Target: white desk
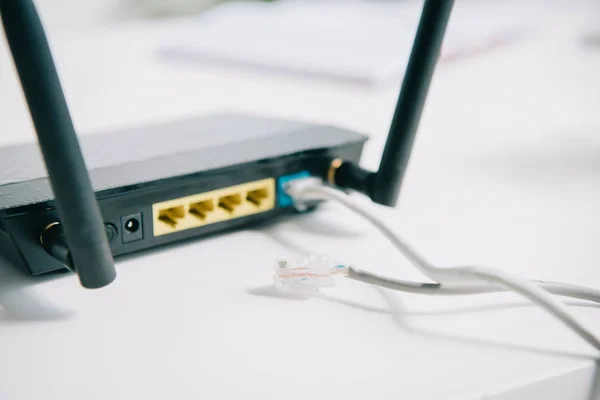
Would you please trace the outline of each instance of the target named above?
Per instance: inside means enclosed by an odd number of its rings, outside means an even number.
[[[71,275],[33,280],[16,274],[4,264],[0,272],[0,398],[10,400],[37,399],[196,399],[200,398],[481,399],[587,399],[600,397],[593,350],[544,313],[512,295],[442,298],[380,293],[367,286],[348,281],[327,292],[327,298],[288,299],[275,296],[269,288],[273,260],[307,251],[326,253],[369,269],[404,278],[421,279],[378,235],[335,206],[326,206],[322,210],[261,228],[214,237],[118,261],[118,279],[106,289],[85,292]],[[600,134],[600,52],[585,51],[580,44],[576,14],[567,12],[521,43],[486,55],[445,64],[437,72],[395,220],[404,235],[435,261],[444,264],[480,263],[529,277],[600,287],[597,246],[600,235]],[[375,168],[397,94],[396,85],[375,88],[281,76],[271,76],[230,68],[188,66],[156,62],[151,49],[169,28],[137,24],[106,30],[94,28],[74,36],[56,29],[52,41],[75,122],[81,133],[140,122],[227,110],[329,122],[369,133],[372,137],[365,155],[365,166]],[[7,143],[33,139],[33,132],[2,42],[0,93],[1,141]],[[573,311],[600,334],[600,308],[579,306]]]

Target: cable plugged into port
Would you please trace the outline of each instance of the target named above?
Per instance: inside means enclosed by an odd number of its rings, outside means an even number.
[[[185,197],[154,204],[153,209],[153,230],[154,236],[159,236],[194,228],[267,211],[275,208],[275,180],[271,178],[242,184]]]
[[[311,175],[309,171],[303,171],[291,174],[279,177],[277,182],[278,196],[278,207],[288,207],[293,206],[293,201],[286,191],[286,186],[291,182],[298,179],[310,177]]]

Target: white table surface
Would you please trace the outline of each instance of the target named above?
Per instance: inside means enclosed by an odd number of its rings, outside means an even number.
[[[355,282],[345,282],[315,298],[283,298],[270,288],[273,259],[311,252],[328,254],[368,269],[407,279],[422,278],[367,226],[336,206],[328,205],[311,214],[118,260],[118,279],[109,287],[95,291],[81,290],[74,275],[27,279],[6,265],[0,265],[0,399],[196,399],[200,398],[481,399],[600,399],[600,374],[595,366],[596,351],[550,317],[512,294],[443,298],[381,292]],[[441,66],[434,81],[399,206],[388,217],[404,235],[433,260],[444,265],[475,263],[501,268],[522,276],[600,287],[597,246],[600,233],[600,51],[585,50],[580,38],[594,20],[581,3],[557,7],[535,31],[518,44]],[[52,44],[76,125],[81,134],[109,128],[225,110],[332,123],[371,134],[363,165],[376,167],[397,94],[397,85],[364,86],[249,71],[228,67],[171,64],[157,60],[152,49],[171,32],[169,25],[143,23],[79,27],[76,35],[51,19]],[[0,47],[0,142],[11,143],[33,140],[34,133],[3,41]],[[573,307],[573,311],[600,335],[600,307]]]

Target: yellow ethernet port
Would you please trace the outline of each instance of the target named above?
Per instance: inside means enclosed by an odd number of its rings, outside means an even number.
[[[252,203],[257,206],[260,206],[262,201],[269,198],[269,192],[268,190],[263,188],[259,188],[259,189],[248,191],[246,198],[246,200]]]
[[[189,212],[193,215],[202,220],[206,219],[208,214],[214,210],[214,202],[211,198],[207,200],[201,201],[194,203],[189,204]]]
[[[160,210],[158,218],[161,221],[173,227],[177,225],[177,221],[185,217],[185,209],[182,205],[177,207],[174,207],[162,210]]]
[[[272,177],[265,179],[233,186],[153,204],[153,228],[154,236],[159,236],[223,221],[268,211],[275,207],[275,181]]]
[[[242,204],[241,198],[242,200],[241,194],[237,193],[235,194],[219,197],[218,202],[219,207],[232,214],[238,206]]]

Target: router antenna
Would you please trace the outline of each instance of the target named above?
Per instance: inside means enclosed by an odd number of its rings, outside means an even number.
[[[72,262],[82,285],[87,288],[100,288],[110,283],[117,277],[102,217],[87,171],[71,118],[42,25],[32,0],[0,0],[0,13],[8,42],[29,108],[54,194],[62,226],[64,230]]]
[[[382,156],[378,172],[370,177],[371,181],[368,189],[371,199],[377,203],[390,206],[395,206],[400,188],[409,159],[430,84],[439,54],[454,0],[425,0],[420,20],[398,100],[385,147]]]

